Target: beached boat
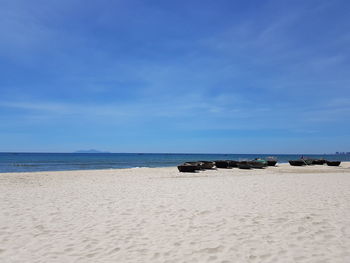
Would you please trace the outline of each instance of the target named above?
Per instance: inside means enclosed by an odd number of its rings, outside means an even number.
[[[259,158],[255,158],[255,159],[251,161],[256,162],[263,164],[262,165],[263,167],[267,167],[268,165],[268,161],[264,159]]]
[[[276,157],[268,156],[270,157],[266,157],[267,165],[270,166],[274,166],[276,165],[278,161]]]
[[[249,165],[248,161],[241,161],[237,163],[237,167],[240,169],[250,169],[252,168],[250,164]]]
[[[306,165],[313,165],[314,159],[300,159],[305,162]]]
[[[341,163],[341,161],[328,161],[326,162],[328,166],[339,166]]]
[[[186,162],[181,165],[178,166],[178,169],[187,172],[194,172],[191,170],[200,170],[204,168],[201,168],[201,162],[196,161],[194,162]]]
[[[314,159],[313,162],[314,165],[324,165],[327,161],[328,160],[322,159]]]
[[[214,162],[210,161],[199,161],[200,165],[200,168],[203,169],[213,169],[213,168],[215,164]]]
[[[197,165],[185,164],[184,164],[177,166],[177,167],[180,173],[181,172],[192,172],[192,173],[197,171],[199,169]]]
[[[277,164],[277,160],[267,160],[268,167],[269,166],[275,166]]]
[[[306,162],[305,161],[300,159],[301,160],[289,160],[289,164],[292,166],[302,166],[306,165]]]
[[[184,165],[190,165],[197,166],[197,170],[205,169],[201,167],[201,162],[195,161],[193,162],[185,162]]]
[[[226,160],[219,160],[215,161],[215,164],[217,168],[230,168],[229,166],[229,162]]]
[[[265,161],[264,163],[263,160],[254,160],[252,161],[248,161],[248,165],[249,164],[251,168],[258,169],[262,169],[267,166],[267,162]]]
[[[232,168],[235,167],[239,167],[236,165],[240,162],[239,161],[233,160],[227,160],[230,168],[231,166]]]

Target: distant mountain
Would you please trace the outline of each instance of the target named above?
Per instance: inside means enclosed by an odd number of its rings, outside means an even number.
[[[96,149],[92,149],[88,150],[80,150],[73,153],[109,153],[109,152],[94,150]]]

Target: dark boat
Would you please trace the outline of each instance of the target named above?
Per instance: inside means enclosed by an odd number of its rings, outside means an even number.
[[[289,160],[289,164],[292,166],[302,166],[306,165],[306,162],[303,160]]]
[[[269,166],[275,166],[277,164],[277,160],[267,160],[268,167]]]
[[[328,166],[339,166],[341,163],[341,161],[328,161],[326,162]]]
[[[300,159],[306,163],[306,165],[313,165],[314,159]]]
[[[274,166],[276,165],[278,161],[276,157],[268,156],[270,157],[266,157],[267,165],[270,166]]]
[[[214,162],[210,161],[199,161],[200,165],[200,168],[203,169],[213,169],[213,168],[215,164]]]
[[[184,165],[190,165],[197,166],[197,170],[201,170],[202,169],[201,164],[201,162],[196,161],[194,162],[185,162]]]
[[[252,168],[250,164],[249,165],[248,161],[241,161],[237,163],[237,167],[240,169],[250,169]]]
[[[314,161],[313,159],[313,164],[316,165],[324,165],[327,161],[323,159],[315,159]]]
[[[267,167],[268,166],[268,162],[264,159],[259,158],[255,158],[255,159],[251,161],[254,162],[261,163],[262,168],[263,167]],[[260,166],[259,163],[258,166]]]
[[[251,168],[258,169],[262,169],[267,166],[267,163],[265,162],[263,162],[259,160],[255,160],[251,161],[248,161],[248,165],[249,164]]]
[[[229,168],[229,162],[225,160],[217,160],[216,162],[215,160],[215,164],[217,168]]]
[[[180,173],[181,172],[192,172],[192,173],[196,172],[197,169],[198,171],[198,166],[196,165],[186,164],[181,165],[177,166],[177,167]]]
[[[236,165],[240,162],[233,160],[228,160],[229,167],[239,167]]]

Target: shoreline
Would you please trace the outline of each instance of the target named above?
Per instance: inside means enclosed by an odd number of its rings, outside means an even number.
[[[17,172],[55,171],[91,170],[112,169],[121,169],[139,167],[139,168],[146,167],[171,167],[179,165],[185,162],[201,161],[230,160],[252,160],[255,158],[266,158],[269,156],[275,156],[280,164],[286,163],[290,160],[300,159],[301,155],[292,155],[286,154],[282,155],[252,154],[202,154],[198,155],[194,154],[106,154],[63,154],[53,153],[49,154],[41,153],[34,153],[0,154],[0,173]],[[344,162],[350,161],[350,156],[322,155],[304,155],[304,157],[316,159],[336,160]]]
[[[153,167],[149,167],[143,166],[145,167],[136,167],[118,168],[96,169],[87,169],[65,170],[51,170],[35,171],[5,172],[1,172],[0,170],[0,176],[6,174],[19,174],[42,173],[46,173],[50,172],[54,173],[56,172],[60,173],[65,172],[81,172],[85,171],[89,172],[94,171],[100,172],[98,171],[115,171],[133,169],[157,169],[172,168],[176,168],[177,170],[177,166],[165,166]],[[350,167],[350,161],[342,161],[340,165],[341,166],[336,166],[318,165],[314,165],[296,166],[292,166],[287,162],[286,164],[285,162],[277,163],[277,165],[272,167],[266,167],[262,169],[251,169],[247,171],[256,171],[270,169],[275,169],[281,167],[290,167],[298,169],[299,168],[305,168],[310,169],[314,168],[329,167],[326,169],[337,168],[345,168]],[[210,170],[204,170],[205,171],[231,170],[233,171],[236,170],[242,170],[235,167],[231,168],[227,169],[223,168],[219,168]],[[181,174],[192,174],[190,173],[182,173],[178,172]],[[204,171],[203,170],[202,169],[199,173]]]

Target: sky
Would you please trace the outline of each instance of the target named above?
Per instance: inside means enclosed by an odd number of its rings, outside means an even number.
[[[70,152],[82,149],[95,149],[113,152],[221,153],[332,153],[336,151],[350,151],[350,0],[216,0],[180,0],[174,1],[138,0],[0,0],[0,152]]]

